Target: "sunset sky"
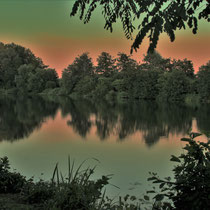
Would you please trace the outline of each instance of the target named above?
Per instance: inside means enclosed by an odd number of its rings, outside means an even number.
[[[89,24],[85,25],[80,21],[78,17],[70,18],[70,13],[74,0],[0,0],[0,41],[7,43],[14,42],[32,50],[35,54],[43,60],[45,64],[57,70],[60,76],[63,69],[74,60],[75,57],[84,52],[89,52],[95,63],[96,57],[103,51],[110,52],[114,57],[119,52],[129,53],[132,42],[124,37],[120,22],[115,25],[113,33],[104,30],[104,20],[100,13],[100,9],[97,10]],[[193,35],[190,30],[183,31],[178,31],[175,42],[171,43],[168,37],[164,33],[161,37],[157,49],[163,57],[169,57],[177,59],[182,59],[186,58],[192,60],[196,71],[197,71],[199,66],[206,63],[210,58],[210,30],[209,23],[205,22],[199,22],[199,30],[197,35]],[[140,61],[147,50],[148,44],[147,40],[145,40],[139,51],[133,54],[133,58]]]

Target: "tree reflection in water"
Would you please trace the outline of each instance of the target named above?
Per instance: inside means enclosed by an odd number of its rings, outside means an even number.
[[[58,104],[51,102],[44,101],[42,98],[34,97],[36,98],[26,98],[16,99],[12,98],[8,99],[0,99],[0,141],[4,140],[11,141],[11,142],[17,140],[28,137],[35,129],[39,129],[42,125],[46,118],[50,116],[50,117],[54,118],[56,114],[58,108]]]
[[[0,141],[5,140],[12,141],[28,137],[35,129],[39,129],[48,117],[55,118],[58,109],[60,109],[63,117],[70,115],[70,119],[67,120],[67,125],[73,128],[73,130],[85,139],[90,132],[92,127],[95,126],[96,130],[96,134],[100,140],[106,140],[112,135],[116,136],[116,139],[121,142],[125,140],[129,135],[133,135],[137,132],[141,132],[147,146],[151,146],[158,142],[162,136],[166,137],[170,134],[177,134],[184,135],[188,133],[192,126],[192,121],[195,117],[197,120],[197,126],[200,131],[209,136],[210,132],[210,118],[209,120],[210,109],[209,105],[193,107],[188,107],[182,104],[163,104],[152,101],[129,101],[122,103],[109,103],[105,101],[98,101],[92,102],[88,100],[73,100],[66,98],[59,98],[51,101],[38,97],[33,98],[11,99],[0,99]]]

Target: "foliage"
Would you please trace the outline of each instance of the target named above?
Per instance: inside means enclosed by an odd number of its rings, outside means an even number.
[[[192,79],[196,76],[194,74],[194,70],[193,66],[192,61],[185,59],[183,60],[173,60],[172,63],[173,69],[171,70],[178,70],[184,72],[187,77]]]
[[[97,59],[97,63],[98,63],[96,68],[96,72],[99,74],[101,74],[106,77],[108,77],[112,76],[116,69],[114,63],[115,65],[115,61],[109,53],[103,52],[102,52]]]
[[[34,55],[30,50],[18,45],[14,44],[15,43],[9,44],[4,44],[0,42],[0,86],[4,87],[5,88],[11,88],[15,87],[15,78],[18,73],[18,68],[22,65],[33,65],[35,69],[36,68],[45,68],[45,67],[41,59],[34,56]]]
[[[117,64],[116,64],[118,72],[120,72],[124,74],[128,74],[136,70],[137,68],[137,63],[133,58],[132,60],[131,56],[124,53],[118,53],[117,62]]]
[[[48,89],[52,89],[56,88],[56,82],[52,81],[47,81],[45,86],[47,90]]]
[[[157,87],[158,80],[160,76],[160,72],[159,72],[155,70],[148,70],[150,71],[144,70],[139,70],[136,74],[135,80],[133,81],[134,83],[134,91],[133,89],[134,98],[143,99],[156,99],[159,93],[158,86]]]
[[[144,62],[141,66],[140,65],[141,69],[146,70],[152,70],[161,71],[163,72],[171,70],[172,66],[171,63],[171,59],[167,58],[163,58],[157,51],[152,52],[154,53],[147,53],[147,55],[145,55],[143,60]]]
[[[71,209],[82,209],[86,210],[91,209],[100,209],[103,204],[102,198],[105,194],[102,193],[104,186],[108,184],[109,176],[102,176],[102,178],[94,181],[89,178],[94,173],[95,167],[82,170],[82,166],[85,161],[76,169],[74,167],[75,164],[73,160],[72,164],[69,157],[68,162],[68,177],[63,177],[62,173],[58,172],[58,163],[56,166],[53,173],[52,182],[42,181],[36,182],[32,179],[27,180],[22,176],[18,173],[14,172],[9,172],[9,162],[7,157],[5,157],[0,159],[0,193],[20,193],[23,201],[26,203],[35,204],[40,204],[40,209],[60,209],[64,210]]]
[[[79,81],[78,82],[75,88],[75,92],[79,94],[81,96],[90,96],[94,95],[91,93],[94,91],[96,84],[96,79],[93,75],[92,77],[90,76],[86,76],[84,77]]]
[[[175,31],[178,29],[186,29],[186,25],[187,26],[192,29],[193,34],[196,34],[198,29],[198,20],[204,20],[209,21],[210,2],[205,0],[178,0],[174,1],[168,0],[158,0],[154,1],[144,0],[110,0],[106,1],[102,0],[97,1],[95,0],[92,1],[88,0],[76,0],[74,4],[70,15],[74,16],[79,12],[79,17],[85,24],[89,22],[93,13],[97,7],[101,7],[101,13],[105,20],[105,24],[104,28],[108,30],[113,31],[113,24],[117,22],[118,18],[122,24],[125,35],[127,39],[132,39],[135,28],[136,30],[135,21],[136,19],[138,23],[137,29],[139,30],[131,47],[131,52],[138,49],[142,42],[144,38],[148,36],[150,44],[147,52],[152,52],[156,48],[159,37],[161,33],[166,32],[172,43],[175,39]]]
[[[35,70],[33,65],[29,64],[23,64],[25,65],[21,65],[18,69],[18,72],[16,76],[15,75],[15,80],[16,86],[19,90],[21,93],[26,94],[28,89],[28,82],[30,75],[32,72],[35,73]]]
[[[189,87],[190,87],[188,78],[187,77],[183,71],[177,70],[176,69],[171,72],[166,72],[163,74],[161,76],[158,81],[159,90],[160,92],[159,97],[167,100],[176,101],[184,100],[184,98],[189,91]]]
[[[101,76],[103,77],[99,77],[98,80],[97,84],[94,91],[94,96],[95,98],[100,97],[105,97],[106,95],[106,94],[110,93],[108,92],[112,90],[111,82],[112,84],[112,78],[105,77]]]
[[[172,101],[191,101],[194,94],[197,101],[210,102],[210,91],[209,63],[200,67],[200,71],[195,76],[192,62],[186,59],[182,60],[172,60],[168,58],[163,58],[158,52],[148,53],[144,58],[142,63],[137,63],[131,56],[124,53],[118,53],[117,57],[113,58],[109,53],[102,52],[97,59],[97,65],[94,65],[88,53],[84,53],[76,58],[62,73],[62,78],[59,79],[56,71],[44,65],[40,59],[34,56],[31,51],[20,46],[13,44],[5,45],[1,42],[0,47],[0,91],[3,96],[15,95],[19,97],[25,95],[33,96],[39,94],[51,96],[68,96],[74,98],[88,97],[91,98],[102,98],[113,102],[117,99],[137,99],[156,100],[161,99]]]
[[[84,169],[81,168],[85,162],[84,160],[75,170],[75,161],[71,162],[69,157],[68,162],[68,176],[64,178],[58,167],[57,163],[53,173],[51,182],[41,180],[37,182],[34,182],[33,178],[26,181],[25,177],[20,176],[25,181],[22,185],[22,179],[15,179],[11,183],[11,174],[15,177],[15,172],[11,173],[11,171],[9,176],[5,176],[5,179],[7,182],[1,180],[2,190],[4,186],[4,191],[1,190],[0,193],[6,193],[15,194],[18,199],[14,202],[15,206],[19,206],[20,202],[24,207],[24,204],[31,204],[29,209],[35,209],[36,205],[40,210],[43,209],[47,210],[54,209],[58,209],[67,210],[71,209],[92,210],[104,210],[108,209],[113,210],[120,209],[131,210],[140,210],[140,203],[145,202],[141,199],[138,199],[134,196],[127,195],[123,198],[119,197],[119,201],[115,201],[111,199],[106,196],[104,188],[109,182],[110,176],[103,176],[97,180],[93,180],[89,177],[95,172],[95,167]],[[1,173],[4,169],[9,170],[9,163],[7,157],[3,157],[5,158],[1,158],[1,163],[0,167]],[[11,189],[7,187],[9,182],[18,188]],[[1,203],[3,207],[6,203]]]
[[[207,64],[200,67],[199,71],[197,76],[198,76],[197,86],[198,90],[197,88],[198,93],[203,101],[210,101],[210,60]]]
[[[16,92],[13,93],[15,96],[15,93],[18,92],[23,95],[30,94],[36,94],[41,92],[45,89],[50,87],[51,88],[58,87],[58,77],[57,73],[54,69],[50,69],[45,66],[40,58],[35,57],[35,56],[30,50],[18,45],[12,44],[6,44],[0,43],[0,87],[6,89],[13,89],[17,88]]]
[[[117,58],[113,58],[107,53],[104,52],[97,58],[98,64],[95,68],[87,54],[84,54],[77,58],[75,60],[68,68],[64,70],[61,80],[61,87],[64,91],[64,94],[69,95],[72,97],[89,97],[96,98],[101,97],[111,101],[116,99],[127,98],[145,99],[152,100],[161,99],[172,101],[185,101],[186,97],[190,95],[197,94],[196,98],[201,98],[198,94],[198,88],[200,79],[195,76],[192,62],[186,59],[182,60],[172,60],[163,58],[156,50],[154,53],[150,53],[145,56],[143,63],[139,64],[130,56],[119,52]],[[81,70],[82,66],[82,62],[87,63],[83,65],[91,67],[85,73]],[[208,75],[205,81],[206,84],[199,90],[204,90],[204,87],[208,87],[209,81]],[[208,97],[203,97],[203,101],[208,101]],[[208,89],[208,88],[205,89],[207,95]]]
[[[154,197],[157,201],[161,201],[165,198],[169,199],[173,203],[167,202],[163,202],[162,204],[165,208],[168,207],[168,209],[181,209],[185,210],[190,209],[202,209],[206,210],[210,208],[210,145],[210,141],[206,142],[196,142],[194,139],[202,134],[196,133],[191,133],[189,138],[183,138],[180,140],[187,143],[184,149],[187,152],[182,154],[178,157],[172,155],[171,160],[179,163],[173,170],[174,172],[174,177],[175,181],[173,183],[170,177],[164,179],[160,179],[154,172],[148,180],[158,184],[161,192]]]
[[[67,94],[68,94],[72,93],[77,84],[80,80],[81,79],[86,76],[90,76],[93,75],[94,69],[93,64],[91,59],[88,55],[88,53],[84,53],[80,56],[75,58],[74,62],[65,69],[64,70],[62,73],[62,85]]]
[[[49,182],[41,180],[37,181],[39,182],[34,182],[33,178],[27,181],[27,182],[24,186],[21,192],[22,200],[30,204],[45,204],[51,198],[55,196],[56,188],[56,187]]]
[[[68,176],[65,181],[61,173],[60,176],[57,165],[56,166],[53,174],[52,181],[57,187],[57,191],[54,199],[49,203],[50,208],[69,209],[98,209],[97,206],[101,204],[99,202],[102,196],[102,191],[104,186],[108,184],[109,178],[108,176],[102,176],[102,178],[95,181],[90,179],[91,175],[95,172],[95,167],[82,170],[80,169],[85,162],[84,160],[74,172],[74,160],[71,164],[70,157],[68,160]]]
[[[9,161],[7,157],[2,157],[4,158],[0,158],[0,193],[19,193],[22,189],[26,181],[25,177],[20,174],[21,173],[14,172],[10,172],[10,166]]]

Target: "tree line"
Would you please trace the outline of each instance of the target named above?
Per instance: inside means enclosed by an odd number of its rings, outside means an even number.
[[[75,97],[85,97],[94,99],[103,98],[111,101],[117,99],[137,99],[156,100],[179,101],[189,100],[188,101],[196,100],[210,102],[210,61],[206,64],[201,66],[197,74],[195,74],[192,62],[188,59],[178,60],[168,58],[164,58],[157,52],[147,54],[144,58],[142,63],[139,63],[130,57],[132,56],[119,52],[116,58],[112,57],[109,53],[103,52],[98,56],[96,65],[94,65],[92,59],[88,53],[84,53],[76,58],[68,67],[63,70],[61,78],[59,80],[56,70],[44,65],[41,59],[36,57],[30,50],[15,44],[6,44],[0,43],[0,83],[1,93],[24,94],[36,94],[41,93],[44,95],[59,95]]]

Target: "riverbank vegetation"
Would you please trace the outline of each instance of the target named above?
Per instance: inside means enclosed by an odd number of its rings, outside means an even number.
[[[48,181],[41,180],[36,182],[32,179],[28,179],[16,171],[11,171],[9,162],[7,157],[0,158],[0,201],[1,209],[9,209],[13,210],[24,209],[58,209],[67,210],[71,209],[90,210],[118,210],[123,209],[127,210],[148,209],[158,210],[165,209],[190,209],[194,210],[199,209],[206,210],[210,208],[210,155],[210,141],[206,142],[199,142],[194,139],[202,134],[191,133],[189,138],[181,138],[186,144],[183,148],[185,152],[178,157],[172,155],[170,160],[179,163],[173,168],[174,178],[167,177],[163,179],[158,177],[156,173],[150,173],[148,180],[153,182],[153,189],[146,192],[142,199],[135,196],[126,195],[126,196],[113,199],[108,197],[106,194],[105,188],[109,183],[111,177],[106,175],[97,180],[92,180],[91,175],[95,172],[95,167],[82,168],[84,162],[75,169],[74,162],[68,158],[68,174],[65,178],[58,168],[57,164],[52,175],[52,179]],[[158,191],[154,191],[156,185],[156,190],[158,184]]]
[[[210,102],[210,62],[200,67],[198,73],[195,74],[192,62],[186,59],[182,60],[176,60],[162,57],[159,53],[155,52],[146,55],[142,63],[138,63],[128,55],[121,53],[114,59],[109,53],[103,52],[98,56],[96,66],[93,62],[88,53],[84,53],[76,58],[67,68],[63,70],[61,79],[59,79],[56,71],[43,64],[42,60],[34,55],[30,50],[15,44],[6,44],[0,43],[0,95],[34,95],[38,94],[56,96],[60,95],[74,97],[87,97],[92,99],[103,98],[109,101],[128,99],[137,99],[175,101],[198,102]]]

